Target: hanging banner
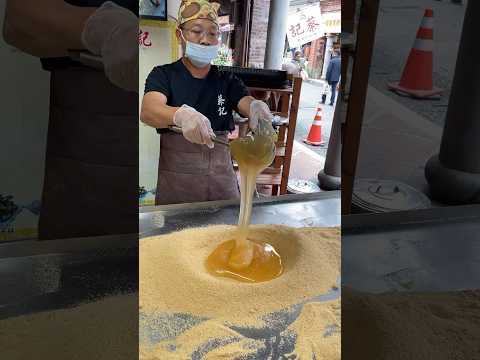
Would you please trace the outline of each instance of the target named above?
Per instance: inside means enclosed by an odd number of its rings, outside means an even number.
[[[317,39],[323,36],[325,31],[324,31],[320,8],[319,4],[318,4],[303,7],[298,9],[298,11],[293,12],[288,15],[288,22],[287,35],[290,48],[298,47],[302,45]]]

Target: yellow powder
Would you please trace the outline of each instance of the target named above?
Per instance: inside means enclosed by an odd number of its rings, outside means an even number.
[[[0,320],[0,359],[34,359],[63,360],[67,359],[130,360],[138,356],[138,319],[132,309],[138,306],[137,295],[121,295],[67,309],[44,312]]]
[[[188,330],[173,341],[166,340],[150,347],[140,343],[140,360],[189,359],[195,359],[195,354],[202,345],[207,344],[213,339],[219,342],[223,342],[221,346],[213,347],[211,351],[203,353],[201,359],[216,360],[230,360],[243,358],[256,359],[264,359],[264,357],[258,357],[258,349],[265,348],[265,339],[257,340],[246,337],[232,330],[217,320],[208,320],[203,323]],[[284,354],[287,358],[313,360],[340,360],[340,300],[325,303],[315,302],[305,304],[298,318],[280,334],[279,338],[284,337],[296,337],[293,351]],[[170,350],[176,348],[175,353]],[[257,328],[263,327],[257,324]]]
[[[268,282],[255,284],[243,283],[227,278],[212,276],[205,270],[204,260],[219,243],[235,238],[237,227],[224,225],[190,229],[171,234],[143,239],[140,243],[140,356],[141,360],[166,359],[192,359],[201,352],[203,359],[234,359],[251,354],[257,354],[269,351],[269,341],[274,341],[278,348],[288,349],[300,359],[312,359],[314,354],[317,359],[340,359],[340,313],[339,299],[320,302],[316,297],[327,293],[336,286],[340,270],[340,230],[336,228],[291,228],[283,226],[255,225],[250,227],[249,237],[255,240],[267,242],[275,247],[284,261],[284,273],[279,277]],[[183,329],[177,333],[168,327],[168,322],[176,322]],[[156,340],[152,341],[149,332],[158,334]]]
[[[308,359],[325,360],[338,359],[340,352],[340,303],[338,299],[337,301],[328,303],[321,303],[315,302],[306,304],[298,319],[292,324],[291,329],[298,334],[294,351],[287,355],[296,355],[296,359]],[[329,331],[338,336],[329,336],[325,337],[325,331]]]
[[[345,358],[366,359],[378,359],[401,360],[405,359],[426,360],[467,360],[480,359],[480,290],[471,290],[437,293],[394,293],[370,294],[344,289],[342,293],[342,315],[343,319],[342,328],[343,335],[342,339]]]

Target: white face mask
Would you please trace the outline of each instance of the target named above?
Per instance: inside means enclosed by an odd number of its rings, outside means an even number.
[[[219,45],[211,45],[207,46],[194,43],[189,41],[184,38],[182,32],[182,37],[186,44],[185,55],[191,62],[194,66],[199,67],[204,67],[211,63],[211,61],[215,59],[218,55]]]

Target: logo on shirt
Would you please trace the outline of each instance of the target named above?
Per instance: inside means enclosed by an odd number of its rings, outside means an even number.
[[[218,95],[217,105],[219,106],[218,109],[219,116],[223,116],[227,114],[227,113],[225,109],[225,100],[222,95],[221,93],[220,95]]]

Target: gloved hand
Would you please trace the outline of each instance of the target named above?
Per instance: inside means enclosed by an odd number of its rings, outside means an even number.
[[[270,123],[273,119],[273,116],[267,104],[262,101],[258,100],[251,101],[250,108],[249,125],[250,129],[255,130],[257,127],[260,119],[269,121]]]
[[[190,142],[198,144],[204,144],[211,148],[215,147],[212,139],[216,136],[211,126],[209,119],[193,108],[184,104],[175,112],[173,120],[175,125],[182,128],[183,136]]]
[[[130,11],[110,1],[106,1],[86,20],[80,40],[91,53],[102,56],[107,78],[115,85],[126,90],[138,92],[138,29],[139,19]]]

